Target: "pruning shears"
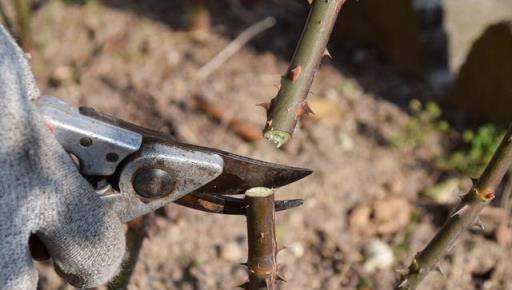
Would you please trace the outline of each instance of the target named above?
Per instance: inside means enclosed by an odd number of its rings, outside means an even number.
[[[238,215],[245,214],[244,199],[230,195],[241,195],[249,188],[259,186],[275,188],[289,184],[311,174],[311,170],[265,162],[214,149],[177,142],[175,138],[160,132],[138,126],[98,112],[93,109],[85,107],[76,108],[55,97],[44,96],[35,101],[38,108],[49,130],[68,153],[76,158],[80,172],[96,189],[106,204],[112,208],[123,222],[139,217],[172,202],[191,208],[206,212]],[[276,211],[284,210],[302,205],[301,199],[275,201]]]

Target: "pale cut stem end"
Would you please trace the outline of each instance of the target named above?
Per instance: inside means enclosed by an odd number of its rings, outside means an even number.
[[[269,188],[265,187],[253,187],[255,188],[251,188],[245,192],[245,195],[251,197],[265,197],[269,196],[273,194],[273,190]]]
[[[288,142],[291,137],[291,134],[287,132],[278,130],[269,130],[264,133],[264,137],[271,142],[278,148],[279,148],[283,145]]]

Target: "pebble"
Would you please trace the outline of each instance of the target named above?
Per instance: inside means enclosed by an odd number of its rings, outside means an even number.
[[[244,252],[243,252],[241,247],[238,243],[234,242],[228,242],[220,247],[219,255],[221,259],[231,262],[242,262],[242,260],[244,256]]]
[[[392,249],[385,243],[379,240],[374,240],[368,244],[365,248],[365,261],[363,265],[364,269],[368,272],[371,273],[379,269],[386,269],[390,268],[394,261],[394,257]]]
[[[299,258],[301,258],[304,254],[304,249],[303,245],[299,242],[295,242],[286,248],[290,249],[290,250],[294,256],[294,257]]]

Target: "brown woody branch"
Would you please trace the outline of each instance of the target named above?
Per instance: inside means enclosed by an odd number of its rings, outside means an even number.
[[[282,280],[278,273],[276,258],[277,252],[277,248],[275,234],[274,209],[274,194],[272,189],[261,187],[248,189],[245,194],[245,199],[247,206],[246,212],[247,220],[248,242],[248,259],[247,266],[249,270],[249,282],[240,287],[250,290],[272,290],[276,289],[277,281]]]

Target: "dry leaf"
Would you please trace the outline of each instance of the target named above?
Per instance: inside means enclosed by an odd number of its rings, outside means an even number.
[[[353,208],[348,217],[348,227],[351,232],[362,235],[369,235],[380,234],[384,235],[396,233],[406,227],[409,223],[412,211],[412,208],[408,201],[404,198],[395,196],[376,201],[371,205],[359,205]]]
[[[341,123],[343,119],[344,111],[343,113],[343,108],[339,102],[335,100],[328,99],[322,98],[312,98],[307,101],[310,107],[315,114],[315,115],[310,118],[315,119],[330,125],[336,125]]]

